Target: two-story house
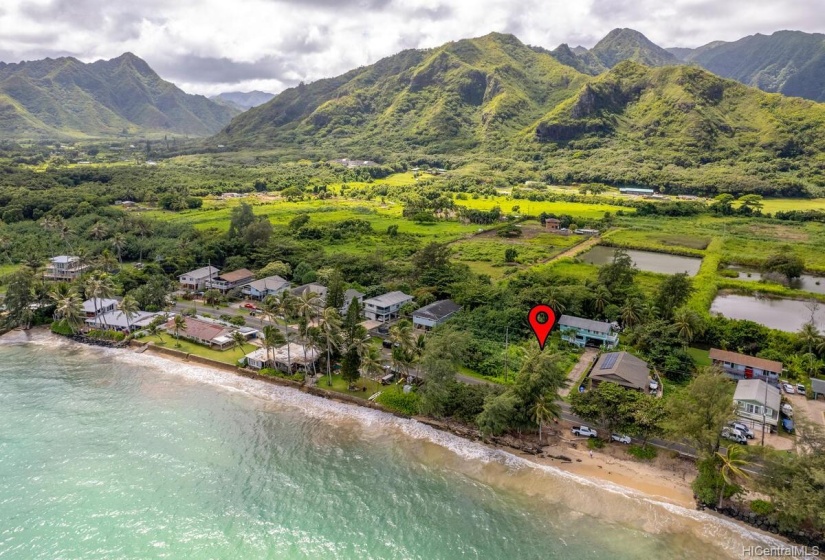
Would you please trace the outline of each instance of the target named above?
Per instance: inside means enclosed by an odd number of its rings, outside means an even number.
[[[85,318],[95,318],[99,316],[116,310],[119,302],[115,299],[107,298],[96,298],[84,301],[82,305]]]
[[[184,290],[195,291],[202,291],[206,289],[207,282],[218,275],[219,271],[216,267],[208,266],[187,272],[179,276],[179,283]]]
[[[275,296],[290,288],[290,282],[281,277],[276,275],[256,280],[246,285],[242,289],[242,293],[251,298],[262,300],[269,296]]]
[[[89,269],[89,266],[81,264],[80,258],[75,256],[60,255],[52,258],[46,267],[44,273],[44,279],[48,280],[69,282],[75,280],[80,277],[83,273]]]
[[[594,346],[603,346],[607,349],[615,348],[618,343],[618,336],[614,331],[613,324],[567,315],[563,315],[559,318],[558,322],[562,340],[569,342],[580,347],[584,347],[588,345]]]
[[[249,270],[244,268],[234,271],[223,273],[206,282],[207,289],[215,289],[225,294],[235,288],[241,287],[254,281],[254,274]]]
[[[736,406],[736,413],[739,417],[754,423],[762,424],[764,418],[764,423],[775,428],[778,424],[781,401],[781,396],[778,388],[760,379],[745,379],[738,381],[733,399]]]
[[[729,377],[735,380],[750,379],[762,379],[773,385],[778,385],[783,366],[781,362],[750,356],[729,351],[713,348],[708,352],[713,365],[720,367]]]
[[[401,307],[405,304],[414,300],[413,296],[411,296],[399,291],[394,291],[375,297],[364,300],[364,314],[369,319],[383,322],[387,322],[398,317]]]

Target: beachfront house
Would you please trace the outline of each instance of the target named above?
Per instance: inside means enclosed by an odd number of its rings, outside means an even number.
[[[83,273],[89,269],[89,266],[82,264],[79,257],[75,256],[62,255],[51,258],[46,267],[43,275],[45,280],[70,282],[79,278]]]
[[[398,318],[401,307],[405,304],[413,301],[414,297],[399,291],[394,291],[375,297],[364,300],[364,314],[368,319],[385,322]]]
[[[182,289],[192,291],[202,291],[206,289],[206,283],[213,278],[218,275],[219,271],[217,268],[211,266],[208,266],[187,272],[179,276],[179,283]]]
[[[290,288],[290,282],[281,277],[276,275],[256,280],[246,285],[242,289],[242,293],[247,296],[254,299],[262,300],[269,296],[275,296]]]
[[[319,350],[312,348],[305,348],[301,345],[294,343],[289,343],[276,348],[271,348],[268,359],[265,347],[258,349],[246,355],[246,365],[253,369],[273,368],[291,374],[300,370],[309,371],[318,360],[320,356]]]
[[[245,285],[251,283],[254,279],[254,274],[249,270],[244,268],[234,271],[223,273],[206,282],[207,289],[215,289],[225,294],[231,290]]]
[[[118,300],[109,298],[97,298],[84,301],[82,305],[85,318],[95,318],[103,314],[108,313],[116,309],[118,305]]]
[[[614,383],[626,388],[640,391],[644,391],[648,388],[650,373],[647,363],[633,355],[626,352],[612,352],[602,354],[591,371],[590,377],[593,388],[604,382]]]
[[[779,414],[781,403],[781,396],[778,388],[760,379],[745,379],[738,381],[733,399],[736,406],[736,415],[754,424],[757,423],[761,425],[764,417],[765,424],[776,428],[779,420]]]
[[[461,310],[461,306],[449,299],[435,302],[420,308],[413,312],[412,316],[414,328],[427,331],[445,322],[456,313]]]
[[[712,348],[709,352],[709,356],[714,366],[718,366],[730,377],[735,380],[750,379],[762,379],[773,385],[778,385],[783,366],[781,362],[750,356],[729,351]]]
[[[178,332],[180,337],[214,349],[225,350],[233,346],[234,340],[233,334],[237,332],[242,334],[247,341],[258,337],[259,331],[250,327],[234,327],[209,319],[201,317],[197,318],[191,317],[185,317],[185,327]],[[174,318],[171,318],[163,327],[169,334],[174,335],[175,331]]]
[[[562,315],[558,321],[560,333],[563,340],[580,347],[591,346],[603,347],[607,349],[612,349],[616,347],[618,343],[618,336],[615,332],[613,325],[610,323],[598,321],[567,315]]]
[[[114,310],[99,315],[96,317],[87,318],[85,322],[90,328],[113,330],[125,333],[146,328],[155,318],[159,314],[151,312],[140,311],[127,317],[121,310]]]

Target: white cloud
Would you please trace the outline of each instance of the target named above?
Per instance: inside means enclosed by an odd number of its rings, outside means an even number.
[[[756,32],[769,33],[781,29],[798,29],[811,32],[825,31],[825,10],[820,9],[821,0],[583,0],[293,0],[114,0],[5,0],[0,15],[0,56],[7,62],[68,54],[89,61],[130,51],[147,60],[164,78],[174,81],[187,91],[210,94],[231,89],[262,89],[274,92],[299,82],[333,76],[407,48],[430,48],[451,40],[483,35],[493,31],[513,33],[526,43],[552,48],[563,42],[591,46],[614,27],[636,28],[661,46],[697,46],[715,40],[734,40]]]

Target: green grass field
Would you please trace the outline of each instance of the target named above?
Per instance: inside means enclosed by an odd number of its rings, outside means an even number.
[[[588,219],[601,219],[606,211],[614,213],[620,210],[631,214],[635,209],[603,204],[593,204],[568,202],[534,201],[515,199],[504,196],[490,196],[485,198],[457,200],[456,204],[473,209],[486,210],[499,206],[504,213],[515,213],[533,215],[537,215],[543,212],[560,215],[567,214],[575,218]],[[518,211],[512,211],[513,206],[518,206]]]
[[[147,336],[140,339],[143,342],[152,342],[156,345],[195,355],[201,357],[232,365],[237,365],[238,360],[246,354],[252,351],[259,347],[250,344],[245,345],[243,354],[237,349],[230,349],[223,351],[213,349],[182,339],[179,341],[180,347],[175,346],[177,342],[173,335],[163,335],[162,341],[156,336]]]

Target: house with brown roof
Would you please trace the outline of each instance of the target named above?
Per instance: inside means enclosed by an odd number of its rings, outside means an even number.
[[[234,271],[223,273],[206,282],[207,289],[215,289],[225,294],[232,289],[246,285],[254,281],[254,274],[249,270],[244,268]]]
[[[603,382],[614,383],[626,388],[642,391],[648,389],[650,370],[646,362],[626,352],[610,352],[602,354],[591,371],[590,378],[594,387]]]
[[[731,378],[735,380],[750,379],[762,379],[773,385],[778,385],[783,366],[781,362],[745,355],[730,351],[713,348],[709,352],[709,356],[714,366],[718,366]]]
[[[185,317],[185,327],[178,332],[180,337],[216,349],[225,350],[233,346],[233,333],[240,332],[247,340],[255,338],[259,335],[258,330],[248,327],[231,327],[213,320],[209,320],[205,318]],[[175,331],[174,317],[163,326],[167,332],[174,335]]]

